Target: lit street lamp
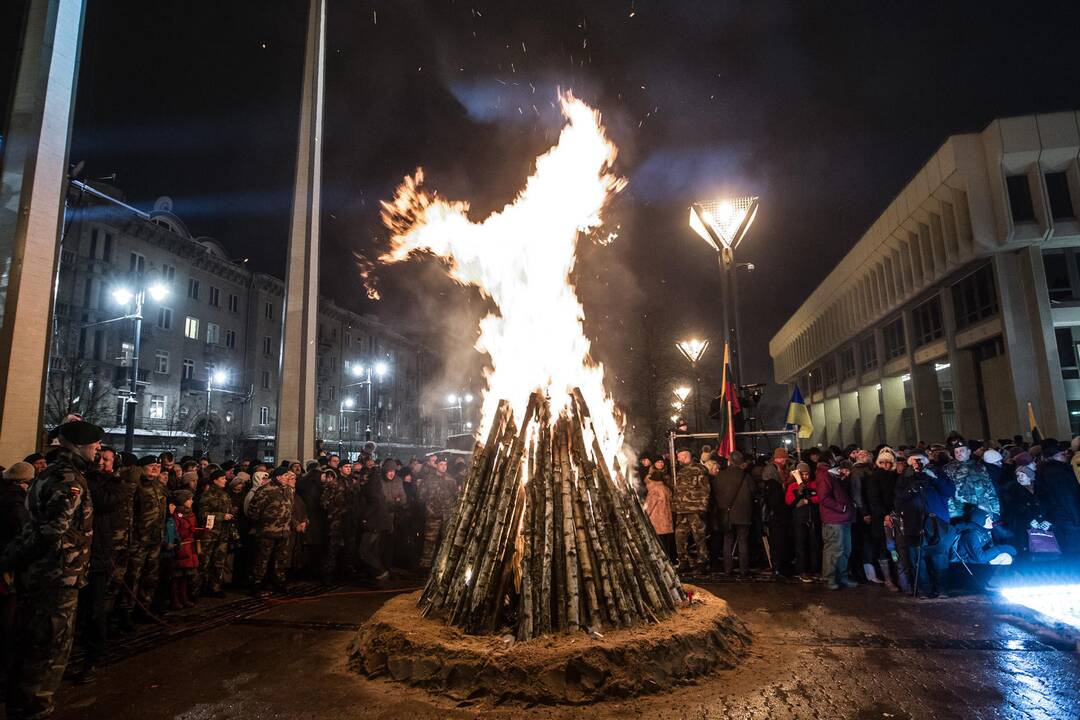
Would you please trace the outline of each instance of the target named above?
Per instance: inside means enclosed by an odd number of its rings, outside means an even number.
[[[445,397],[449,406],[442,408],[448,412],[448,425],[456,425],[458,432],[453,434],[459,434],[463,433],[465,429],[472,429],[472,423],[466,423],[464,419],[464,406],[473,403],[474,397],[471,393],[450,393]],[[458,420],[454,424],[454,412],[456,409]]]
[[[133,351],[131,361],[131,368],[129,394],[125,404],[125,430],[124,451],[133,452],[135,421],[138,403],[138,374],[142,324],[142,308],[148,293],[153,301],[160,301],[169,295],[169,286],[155,277],[141,275],[136,278],[135,288],[124,285],[117,285],[111,293],[114,300],[119,305],[130,308],[130,312],[124,316],[106,322],[128,319],[133,320]]]
[[[219,392],[225,392],[224,387],[229,378],[227,371],[217,369],[207,375],[207,395],[204,428],[204,453],[209,453],[210,449],[211,423],[210,419],[211,415],[211,399],[215,384]]]
[[[342,437],[343,427],[346,422],[346,413],[351,411],[351,410],[355,405],[355,400],[351,396],[343,399],[340,404],[339,411],[338,439],[339,448],[339,452],[343,452],[343,441]]]
[[[377,380],[381,381],[389,371],[389,365],[383,361],[377,361],[373,363],[352,365],[351,372],[354,377],[366,377],[366,379],[342,387],[344,388],[367,385],[367,405],[365,414],[366,418],[365,440],[370,441],[372,437],[372,396],[373,374]]]
[[[735,387],[742,381],[741,356],[738,351],[739,323],[737,304],[737,290],[736,267],[743,266],[752,271],[753,264],[736,264],[733,253],[746,235],[758,212],[759,204],[757,197],[741,197],[703,203],[696,203],[690,207],[689,226],[717,252],[722,280],[721,297],[723,310],[724,342],[729,346],[735,375]]]
[[[698,365],[709,345],[709,341],[696,338],[691,338],[676,343],[676,347],[691,364],[694,375],[694,417],[695,431],[700,431],[703,424],[700,409],[700,374]]]

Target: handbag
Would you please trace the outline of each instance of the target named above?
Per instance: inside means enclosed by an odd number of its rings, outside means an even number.
[[[732,498],[731,503],[725,508],[717,506],[716,521],[716,530],[726,533],[731,530],[730,515],[734,504],[738,498],[746,481],[747,476],[745,472],[736,491]]]
[[[1029,552],[1034,555],[1051,556],[1056,556],[1061,554],[1060,547],[1056,535],[1052,529],[1046,530],[1032,528],[1028,528],[1027,531]]]

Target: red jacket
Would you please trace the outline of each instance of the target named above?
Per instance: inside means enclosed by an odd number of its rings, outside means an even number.
[[[804,480],[802,484],[792,481],[787,485],[785,493],[785,500],[786,504],[794,508],[801,499],[805,499],[815,504],[818,502],[817,495],[817,483],[815,479],[809,478]]]
[[[178,541],[175,557],[174,566],[178,568],[197,568],[199,563],[195,537],[197,533],[201,531],[197,526],[195,513],[177,510],[173,515]]]

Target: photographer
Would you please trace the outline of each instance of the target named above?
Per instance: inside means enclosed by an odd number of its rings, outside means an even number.
[[[954,539],[954,531],[949,522],[949,499],[955,494],[955,485],[946,475],[938,473],[929,467],[929,459],[921,453],[914,453],[907,458],[907,467],[896,483],[896,508],[902,520],[908,555],[914,576],[915,591],[921,598],[937,598],[945,589],[949,559],[948,555]]]
[[[799,580],[805,583],[814,582],[816,578],[815,567],[821,558],[819,547],[820,522],[817,493],[817,483],[808,464],[801,461],[791,475],[792,480],[787,486],[785,492],[785,502],[792,510],[792,532],[795,540],[796,566]]]

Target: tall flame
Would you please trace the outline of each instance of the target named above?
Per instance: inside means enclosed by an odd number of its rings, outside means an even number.
[[[513,202],[478,223],[468,219],[468,202],[449,202],[422,191],[423,170],[404,180],[392,202],[383,202],[382,220],[393,233],[390,251],[380,258],[387,262],[401,262],[415,253],[429,252],[449,262],[449,276],[460,284],[476,287],[499,308],[481,320],[476,349],[490,357],[483,408],[483,431],[490,427],[500,399],[510,400],[520,423],[530,394],[538,388],[550,395],[553,414],[569,406],[571,389],[579,387],[592,413],[597,438],[610,468],[622,450],[623,430],[611,397],[605,387],[603,366],[590,358],[590,343],[583,330],[584,311],[569,277],[575,265],[578,236],[601,225],[601,212],[609,198],[625,186],[625,180],[609,172],[618,150],[605,136],[599,113],[567,92],[559,99],[566,122],[556,145],[537,159],[535,171]]]

